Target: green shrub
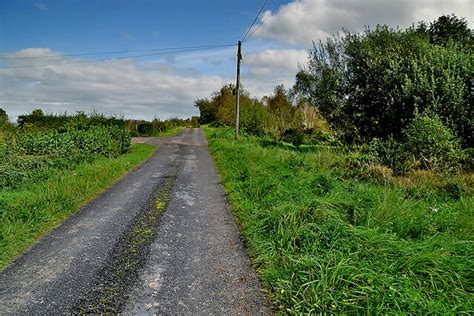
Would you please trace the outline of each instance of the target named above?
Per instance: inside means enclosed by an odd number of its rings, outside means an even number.
[[[474,149],[473,147],[465,149],[465,151],[464,158],[462,163],[465,168],[469,170],[474,171]]]
[[[143,122],[145,123],[140,123],[137,127],[138,134],[141,136],[151,136],[153,131],[153,124],[148,122]]]
[[[384,140],[380,139],[373,139],[366,148],[366,152],[369,158],[369,164],[373,162],[387,166],[393,169],[394,173],[399,175],[415,169],[427,169],[444,172],[457,171],[463,163],[467,165],[468,161],[466,154],[461,148],[459,139],[452,133],[450,129],[443,125],[439,117],[435,116],[431,117],[424,115],[415,118],[403,131],[403,142],[400,142],[391,137]]]
[[[281,140],[292,144],[296,146],[299,146],[305,143],[305,132],[303,129],[291,128],[284,131],[283,131],[280,138]]]
[[[240,117],[240,124],[243,130],[250,134],[255,135],[261,136],[269,132],[272,124],[272,118],[266,109],[258,104],[254,103],[249,106],[243,108]]]
[[[410,153],[410,158],[413,162],[414,166],[423,169],[428,169],[446,171],[459,169],[460,163],[464,158],[464,154],[461,149],[459,140],[455,136],[448,127],[444,126],[438,116],[430,117],[425,115],[415,118],[407,127],[403,132],[405,141],[405,150]]]
[[[392,136],[384,140],[376,138],[371,141],[367,147],[367,152],[369,159],[369,163],[376,163],[390,167],[394,172],[394,173],[399,175],[407,172],[411,168],[407,163],[409,154],[405,150],[404,145],[396,140]]]
[[[328,142],[330,138],[328,134],[322,132],[317,130],[305,128],[291,128],[284,130],[280,136],[280,140],[293,144],[295,146],[299,146],[305,144],[314,144],[320,142]]]

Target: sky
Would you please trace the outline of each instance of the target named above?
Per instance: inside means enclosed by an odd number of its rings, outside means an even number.
[[[210,96],[226,84],[235,83],[236,43],[243,38],[263,4],[264,8],[242,47],[243,53],[241,83],[256,98],[271,94],[276,85],[283,84],[289,89],[293,84],[295,75],[307,62],[309,50],[313,41],[323,40],[343,29],[360,32],[366,26],[381,24],[404,28],[422,20],[431,22],[442,14],[454,14],[467,19],[471,28],[474,24],[474,1],[468,0],[146,0],[0,0],[0,107],[6,110],[12,120],[39,107],[48,113],[73,113],[81,111],[123,116],[127,118],[143,119],[179,117],[183,118],[200,114],[193,101]],[[205,50],[196,46],[217,46]],[[101,53],[94,55],[76,54]]]

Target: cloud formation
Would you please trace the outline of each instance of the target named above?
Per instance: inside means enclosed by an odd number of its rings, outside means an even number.
[[[312,45],[312,41],[323,40],[330,36],[335,34],[343,28],[353,31],[363,30],[364,26],[374,26],[378,24],[385,24],[395,27],[407,27],[421,20],[431,22],[442,14],[455,14],[466,18],[472,24],[474,11],[472,0],[395,0],[391,1],[387,0],[300,0],[283,5],[277,12],[265,11],[260,20],[260,25],[264,20],[265,22],[255,34],[257,36],[275,39],[286,43],[308,47]]]
[[[120,60],[97,63],[79,63],[84,61],[60,57],[37,61],[35,63],[61,63],[68,62],[72,64],[33,68],[20,68],[0,69],[0,106],[6,109],[10,116],[15,116],[30,111],[35,108],[41,108],[54,113],[96,110],[102,113],[122,115],[131,118],[143,118],[152,119],[155,115],[161,118],[166,118],[174,116],[185,117],[199,114],[193,103],[194,99],[205,97],[226,83],[222,77],[218,76],[193,73],[192,75],[181,74],[180,70],[165,62],[156,62],[150,63],[150,67],[145,67],[130,60]],[[48,49],[39,49],[35,48],[22,50],[8,57],[37,56],[46,56],[55,54]],[[21,66],[25,62],[20,60],[12,60],[8,66]]]
[[[249,91],[254,95],[260,97],[264,95],[270,95],[273,91],[275,86],[282,83],[287,88],[291,88],[294,82],[294,78],[299,69],[299,66],[305,65],[308,59],[308,54],[307,50],[289,49],[266,49],[260,52],[252,53],[244,56],[242,82],[245,89]]]
[[[249,72],[251,75],[259,77],[271,75],[275,75],[286,76],[290,74],[295,75],[298,70],[299,65],[306,63],[308,56],[307,50],[289,49],[268,49],[261,52],[248,55],[245,60],[245,65],[249,68]]]
[[[49,57],[34,59],[9,59],[5,66],[14,67],[36,64],[69,64],[32,68],[0,68],[0,105],[12,118],[39,108],[52,113],[74,112],[80,110],[87,112],[95,111],[106,114],[123,115],[128,118],[151,119],[155,116],[163,119],[176,116],[185,117],[200,114],[193,105],[195,99],[208,97],[227,83],[235,83],[234,49],[223,52],[198,52],[174,58],[168,56],[162,59],[140,62],[128,59],[94,63],[88,63],[84,60],[65,57],[47,48],[28,48],[2,57],[16,58],[23,57]],[[245,54],[242,70],[242,84],[255,98],[271,94],[276,84],[283,84],[287,87],[291,87],[299,64],[307,62],[306,50],[289,49],[275,50],[268,49],[260,52]],[[198,68],[204,64],[221,67],[226,70],[219,74],[210,75],[208,71]]]

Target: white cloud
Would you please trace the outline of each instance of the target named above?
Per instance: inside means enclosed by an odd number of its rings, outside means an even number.
[[[129,60],[119,60],[96,63],[86,63],[82,60],[62,56],[58,53],[46,48],[28,48],[2,57],[34,57],[57,56],[55,57],[23,60],[10,58],[4,66],[17,67],[34,64],[49,64],[72,63],[70,64],[33,68],[0,68],[0,106],[12,117],[27,113],[38,107],[52,113],[74,112],[80,110],[88,112],[95,111],[100,113],[122,115],[128,118],[141,118],[150,119],[156,116],[166,118],[174,116],[187,117],[199,114],[198,109],[193,106],[194,100],[210,96],[214,91],[218,91],[224,84],[235,83],[234,47],[220,52],[194,52],[190,54],[139,63]],[[307,50],[287,49],[267,49],[260,52],[245,54],[242,69],[242,84],[255,98],[271,94],[276,85],[283,84],[287,87],[291,87],[299,64],[307,62]],[[222,73],[210,76],[208,68],[197,70],[202,65],[222,67]]]
[[[299,69],[299,66],[306,64],[308,58],[308,54],[307,50],[289,49],[267,49],[256,53],[251,53],[244,55],[243,64],[242,84],[246,90],[250,91],[253,96],[260,97],[264,95],[270,95],[273,91],[275,86],[282,83],[287,88],[291,88],[294,82],[295,76]]]
[[[386,24],[394,27],[398,26],[405,27],[422,20],[429,22],[433,21],[442,14],[455,14],[466,18],[472,25],[474,12],[472,0],[300,0],[283,5],[277,12],[265,11],[259,22],[266,21],[255,34],[262,37],[276,39],[286,43],[307,47],[311,46],[312,41],[323,40],[328,37],[335,34],[343,28],[353,31],[360,31],[366,26],[374,26],[378,24]]]
[[[8,68],[0,69],[0,107],[4,108],[10,116],[14,117],[30,111],[35,108],[41,108],[49,112],[57,113],[66,112],[73,113],[78,110],[90,111],[95,110],[101,113],[123,115],[130,118],[143,118],[152,119],[155,115],[161,118],[167,118],[173,116],[186,117],[199,114],[192,102],[197,98],[207,97],[213,91],[217,90],[227,82],[222,76],[200,74],[195,71],[191,75],[163,61],[157,61],[152,63],[138,64],[131,60],[117,60],[107,62],[95,63],[84,63],[32,68]],[[48,49],[35,49],[22,50],[7,57],[26,57],[55,55]],[[82,61],[62,57],[34,60],[34,64],[46,64]],[[20,66],[25,64],[25,60],[13,59],[5,66]]]
[[[251,75],[259,77],[271,75],[276,75],[280,74],[280,76],[291,75],[295,75],[300,65],[305,64],[308,58],[308,54],[307,50],[287,49],[282,49],[278,50],[272,49],[268,49],[261,52],[248,55],[245,60],[245,65]]]

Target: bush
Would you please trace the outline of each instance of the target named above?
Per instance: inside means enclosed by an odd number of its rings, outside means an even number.
[[[280,140],[286,142],[293,144],[295,146],[299,146],[305,144],[314,144],[320,142],[328,142],[329,144],[330,137],[328,134],[320,131],[309,128],[305,128],[299,127],[301,128],[289,128],[282,132],[280,136]]]
[[[302,129],[295,129],[291,128],[286,130],[281,134],[280,140],[290,143],[296,146],[299,146],[305,143],[305,131]]]
[[[148,122],[144,122],[146,123],[141,123],[138,125],[137,126],[137,131],[140,136],[151,136],[153,132],[153,124]]]
[[[271,127],[272,123],[272,119],[270,115],[267,110],[258,104],[255,103],[243,108],[243,111],[241,111],[240,122],[241,128],[246,132],[253,135],[262,136],[267,133]]]
[[[460,142],[455,136],[450,129],[443,125],[439,117],[435,116],[431,117],[425,115],[415,118],[407,127],[403,132],[405,141],[405,150],[410,153],[414,165],[420,169],[445,170],[456,170],[460,168],[460,163],[464,158],[464,154],[460,146]]]
[[[384,140],[376,138],[371,141],[367,147],[367,151],[370,163],[376,163],[390,167],[394,172],[394,173],[398,175],[406,173],[410,168],[407,164],[408,158],[408,154],[405,150],[404,145],[393,138],[394,137],[390,137]]]
[[[400,142],[391,137],[384,140],[379,139],[375,139],[370,142],[366,150],[369,157],[371,157],[369,163],[378,163],[392,168],[395,174],[404,174],[410,170],[421,169],[426,169],[438,171],[455,171],[459,169],[463,162],[467,164],[468,160],[464,151],[461,149],[460,142],[448,127],[443,125],[438,116],[431,117],[424,115],[415,118],[403,131],[403,142]]]

